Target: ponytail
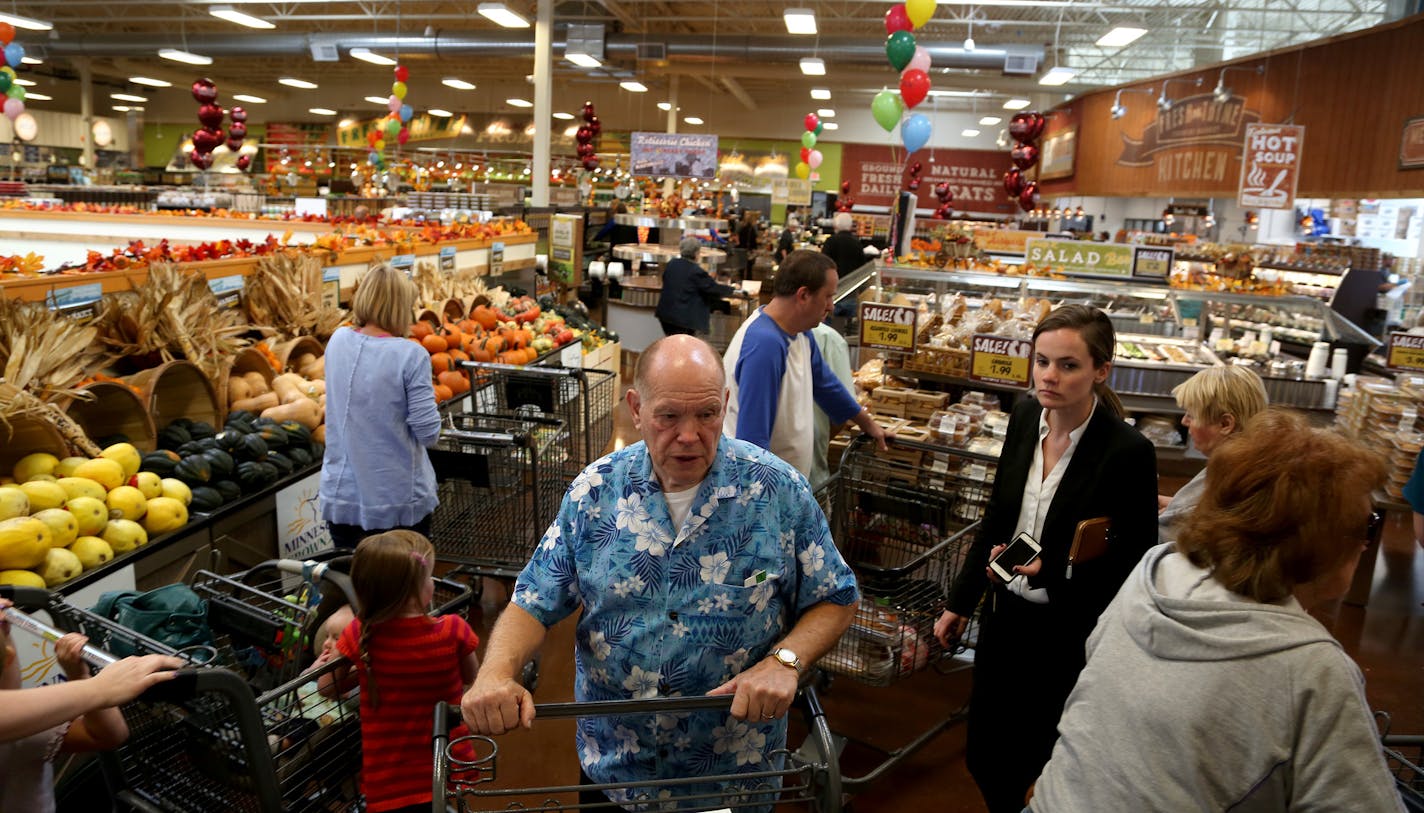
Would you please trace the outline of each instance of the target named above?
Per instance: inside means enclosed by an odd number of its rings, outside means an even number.
[[[1105,381],[1094,384],[1093,390],[1099,401],[1108,407],[1119,420],[1123,420],[1127,417],[1125,408],[1119,397],[1111,387]]]
[[[374,709],[379,707],[379,698],[375,673],[372,667],[369,640],[371,632],[371,625],[362,620],[358,644],[358,653],[365,672],[366,682],[364,689],[369,695],[371,707]]]

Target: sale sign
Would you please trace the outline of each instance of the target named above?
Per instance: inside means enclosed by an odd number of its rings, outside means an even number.
[[[1031,341],[985,334],[973,334],[971,341],[970,379],[980,382],[1026,388],[1030,382],[1030,355],[1033,345]]]
[[[861,329],[860,346],[888,350],[913,351],[915,346],[917,309],[913,307],[880,304],[869,302],[863,302],[859,312]]]
[[[1299,176],[1304,127],[1295,125],[1252,123],[1246,127],[1242,165],[1238,193],[1238,205],[1248,208],[1292,209]]]
[[[1391,332],[1388,338],[1387,347],[1387,368],[1415,372],[1424,372],[1424,336],[1411,334],[1403,332]]]

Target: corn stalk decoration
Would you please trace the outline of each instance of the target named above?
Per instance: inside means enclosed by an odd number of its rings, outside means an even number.
[[[100,346],[114,358],[156,354],[165,362],[181,357],[195,364],[208,376],[217,379],[232,357],[249,343],[241,335],[250,329],[239,310],[223,308],[201,274],[184,272],[172,264],[155,263],[147,267],[148,280],[133,291],[107,295],[102,299],[94,321]]]
[[[269,327],[285,340],[306,335],[316,337],[324,343],[347,318],[346,310],[323,304],[322,266],[317,258],[307,253],[277,252],[260,258],[244,286],[244,305],[249,321],[256,326]]]
[[[94,327],[48,310],[43,304],[6,299],[0,301],[0,383],[0,425],[7,441],[11,435],[10,421],[22,417],[42,418],[54,424],[74,451],[96,457],[100,450],[87,436],[83,429],[66,415],[56,403],[67,398],[88,398],[93,397],[77,385],[100,363],[94,344],[97,332]]]

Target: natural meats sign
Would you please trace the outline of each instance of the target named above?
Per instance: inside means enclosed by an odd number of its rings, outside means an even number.
[[[1237,203],[1244,208],[1291,209],[1295,198],[1305,127],[1293,125],[1251,123],[1246,128]]]
[[[917,207],[934,210],[938,205],[933,189],[939,183],[946,183],[953,195],[952,205],[955,210],[1004,214],[1015,210],[1004,194],[1001,183],[1002,174],[1007,164],[1004,152],[975,150],[935,150],[933,163],[923,152],[915,154],[910,163],[920,161],[921,168]],[[888,147],[850,143],[843,148],[841,180],[850,184],[850,192],[861,205],[891,206],[900,191],[905,189],[910,176],[901,151],[892,152]]]

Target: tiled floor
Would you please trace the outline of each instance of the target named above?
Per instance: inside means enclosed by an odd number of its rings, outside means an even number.
[[[1321,618],[1364,670],[1371,705],[1394,716],[1394,731],[1424,734],[1424,555],[1413,541],[1409,516],[1389,517],[1368,608],[1341,606]],[[863,776],[883,759],[874,749],[896,750],[956,711],[967,699],[971,679],[967,671],[943,676],[931,670],[889,688],[868,687],[847,679],[838,679],[821,694],[832,729],[869,744],[849,744],[841,759],[841,771],[850,776]],[[962,724],[952,726],[914,754],[855,792],[852,803],[857,813],[919,810],[980,812],[984,808],[963,764],[964,732]],[[500,740],[499,785],[515,787],[577,782],[571,722],[539,722],[530,730]],[[544,703],[572,698],[572,624],[567,621],[552,631],[545,645],[537,699]],[[620,403],[614,443],[630,443],[639,439]],[[492,583],[482,602],[486,620],[492,621],[505,597]]]

